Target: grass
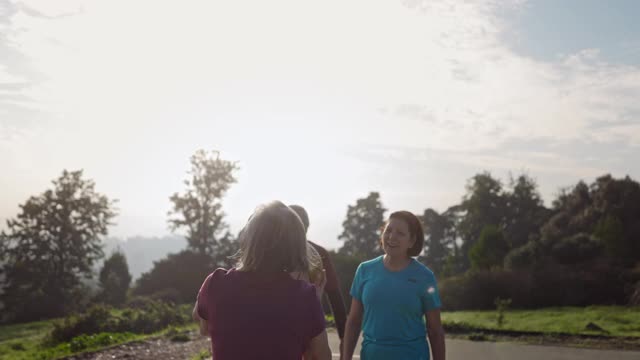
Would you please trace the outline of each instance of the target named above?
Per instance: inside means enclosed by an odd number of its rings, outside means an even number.
[[[83,352],[92,351],[133,341],[137,341],[164,335],[173,336],[196,328],[196,324],[179,327],[173,327],[150,334],[114,333],[102,333],[91,336],[83,336],[75,338],[71,341],[52,346],[45,345],[45,339],[53,327],[54,320],[12,325],[0,326],[0,360],[43,360],[56,359]]]
[[[445,325],[462,324],[470,329],[469,334],[473,334],[477,329],[537,332],[548,334],[561,333],[577,335],[606,335],[616,337],[631,337],[640,339],[640,307],[600,306],[593,306],[585,308],[568,307],[533,310],[506,310],[503,327],[497,325],[497,311],[469,311],[443,312],[442,316]],[[85,336],[51,347],[47,347],[44,340],[52,329],[54,320],[21,324],[0,326],[0,360],[40,360],[55,359],[81,352],[97,350],[102,348],[158,336],[166,336],[177,341],[184,341],[183,332],[196,329],[196,324],[179,327],[173,327],[147,335],[124,333],[111,334],[103,333],[92,336]],[[603,332],[585,329],[590,322],[607,331]],[[204,351],[193,359],[204,359],[209,353]],[[485,335],[481,334],[482,340],[486,340]]]
[[[208,350],[202,350],[201,352],[191,358],[191,360],[202,360],[211,359],[211,355]]]
[[[519,331],[548,333],[562,333],[576,335],[604,335],[618,337],[640,337],[640,307],[602,306],[591,306],[586,308],[570,307],[549,308],[537,310],[509,310],[505,311],[504,323],[501,327],[497,325],[498,311],[467,311],[443,312],[442,317],[445,325],[458,324],[464,324],[477,329]],[[605,331],[588,330],[586,326],[590,323],[596,324]]]

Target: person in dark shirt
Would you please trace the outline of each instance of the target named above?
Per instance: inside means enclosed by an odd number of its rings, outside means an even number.
[[[340,352],[342,352],[342,341],[344,334],[346,319],[346,310],[342,295],[338,278],[333,264],[326,249],[325,249],[319,245],[307,240],[316,250],[320,254],[326,275],[326,283],[324,290],[327,295],[334,317],[336,326],[340,340]],[[307,232],[310,224],[308,215],[305,209],[299,205],[288,205],[300,218]]]
[[[211,337],[213,360],[290,360],[311,359],[330,360],[332,355],[328,343],[323,310],[319,300],[323,285],[316,286],[305,280],[294,279],[295,275],[308,272],[309,268],[305,230],[298,216],[283,203],[276,201],[258,207],[239,235],[240,248],[237,268],[228,270],[218,269],[208,276],[200,288],[193,314],[194,319],[201,322],[201,330]]]

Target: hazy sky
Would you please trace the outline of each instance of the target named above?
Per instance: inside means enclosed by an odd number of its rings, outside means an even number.
[[[12,218],[29,195],[43,192],[64,169],[84,169],[86,177],[96,180],[97,190],[119,200],[120,215],[110,234],[121,237],[165,235],[169,195],[182,189],[189,156],[199,148],[220,150],[223,157],[240,162],[239,180],[223,202],[234,233],[258,203],[274,199],[306,205],[311,217],[310,238],[335,248],[347,206],[370,191],[380,191],[386,208],[421,212],[429,206],[441,211],[460,200],[467,179],[485,169],[501,178],[524,170],[537,179],[547,204],[559,188],[606,173],[640,179],[640,37],[640,1],[561,0],[515,1],[324,0],[218,1],[107,0],[100,1],[0,0],[0,219]]]

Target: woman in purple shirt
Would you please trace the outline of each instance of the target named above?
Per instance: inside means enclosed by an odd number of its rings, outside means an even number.
[[[294,279],[291,274],[307,273],[309,267],[305,230],[298,216],[281,202],[275,201],[257,208],[239,235],[240,247],[238,267],[230,270],[218,269],[208,276],[201,287],[193,314],[206,322],[206,332],[210,336],[214,360],[251,360],[256,359],[299,360],[303,357],[317,359],[330,360],[331,356],[325,327],[324,314],[318,298],[318,289],[307,281]]]

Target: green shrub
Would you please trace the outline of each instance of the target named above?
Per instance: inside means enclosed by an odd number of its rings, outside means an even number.
[[[499,270],[493,271],[474,271],[458,276],[449,278],[442,281],[440,287],[440,293],[443,305],[446,310],[481,309],[494,309],[494,302],[496,298],[509,298],[513,299],[514,304],[525,307],[531,305],[530,298],[533,287],[533,278],[528,272],[514,272]]]
[[[531,270],[520,270],[516,271],[494,270],[471,271],[459,276],[452,277],[442,280],[440,284],[440,293],[444,310],[464,310],[468,309],[487,310],[494,309],[494,300],[498,298],[511,299],[513,308],[537,308],[557,306],[574,306],[627,304],[629,297],[622,270],[606,262],[591,262],[583,264],[561,265],[550,262],[541,262]]]
[[[26,349],[23,343],[21,342],[15,342],[10,345],[10,348],[15,351],[25,351]]]
[[[497,319],[496,319],[498,327],[502,327],[504,323],[504,314],[512,302],[512,300],[510,299],[506,299],[496,298],[494,302],[494,305],[495,303],[498,314]]]
[[[170,340],[174,342],[186,342],[190,341],[190,338],[188,334],[182,333],[181,334],[177,334],[170,337]]]
[[[98,333],[100,334],[88,335],[82,335],[75,337],[69,342],[71,352],[77,352],[88,349],[92,348],[109,346],[110,345],[123,341],[132,336],[132,333]]]
[[[161,330],[171,325],[181,325],[190,321],[190,315],[189,306],[177,306],[151,300],[145,300],[139,308],[130,308],[123,311],[118,315],[108,307],[102,306],[94,306],[85,314],[69,317],[60,322],[54,323],[54,328],[50,334],[49,339],[53,344],[70,341],[83,335],[91,335],[106,332],[129,332],[139,334],[146,334]],[[82,346],[84,339],[80,338],[75,346]]]
[[[209,351],[210,350],[203,350],[198,353],[198,354],[194,356],[191,360],[204,360],[211,359],[211,355]]]

